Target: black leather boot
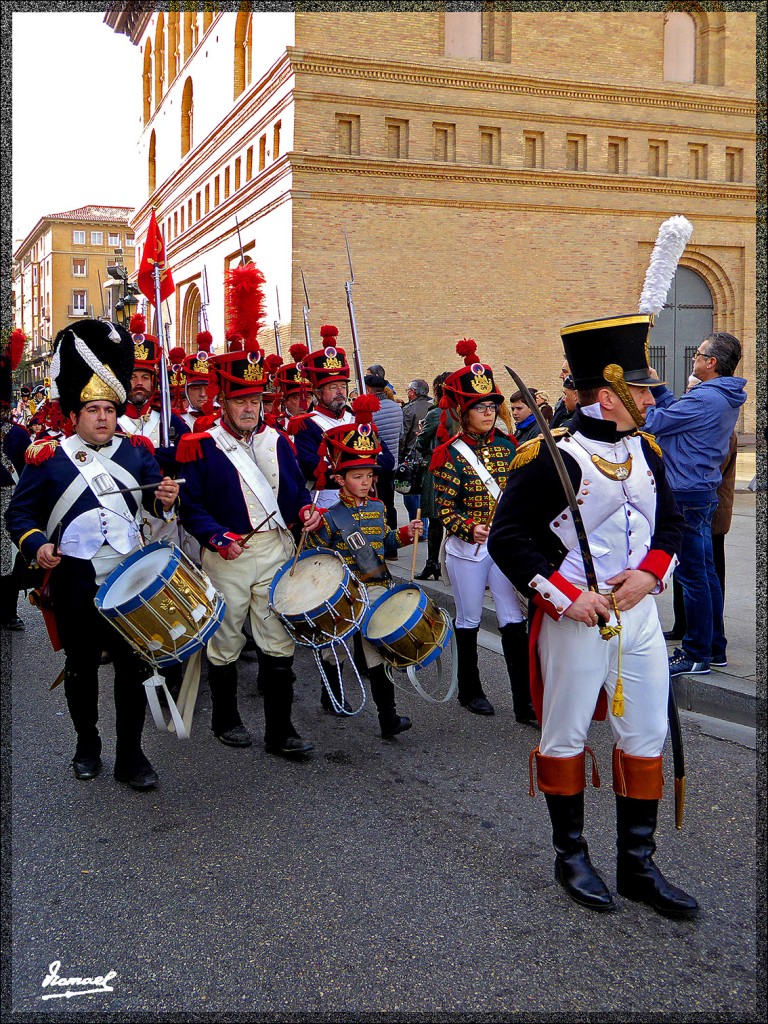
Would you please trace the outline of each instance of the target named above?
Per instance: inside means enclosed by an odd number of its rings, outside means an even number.
[[[581,905],[596,911],[603,912],[616,910],[615,904],[609,890],[592,865],[589,856],[587,843],[582,834],[584,818],[584,791],[571,796],[545,794],[553,829],[553,844],[556,852],[555,877],[571,898]]]
[[[332,693],[336,701],[336,706],[332,701],[325,684],[321,682],[321,707],[329,714],[339,717],[346,717],[352,710],[351,706],[345,698],[342,702],[342,677],[343,665],[323,660],[322,665]],[[342,711],[338,706],[340,704]]]
[[[98,718],[98,682],[97,669],[93,673],[77,672],[67,669],[64,678],[64,690],[68,708],[77,736],[76,750],[71,762],[75,778],[80,781],[89,781],[99,775],[102,767],[101,756],[102,745],[97,726]]]
[[[669,883],[652,860],[657,847],[654,838],[657,822],[658,800],[632,799],[616,794],[617,831],[617,892],[625,898],[647,904],[659,913],[670,918],[694,919],[700,910],[697,901],[683,890]]]
[[[147,676],[143,665],[138,673],[135,668],[129,672],[127,663],[122,655],[115,656],[113,651],[115,667],[114,689],[116,733],[116,753],[114,769],[114,778],[138,791],[153,789],[159,782],[159,777],[141,747],[146,709],[146,695],[144,687],[137,684],[137,674],[141,679]]]
[[[526,623],[510,623],[500,628],[502,647],[510,682],[515,717],[517,722],[525,724],[537,724],[536,716],[531,700],[530,691],[528,637]]]
[[[369,677],[372,697],[377,708],[382,739],[393,739],[395,735],[408,730],[412,727],[412,721],[408,717],[398,715],[396,708],[394,685],[387,675],[384,665],[379,665],[369,670]]]
[[[440,577],[440,565],[428,559],[422,571],[414,576],[414,579],[425,581],[432,578],[439,579]]]
[[[476,714],[488,716],[495,714],[493,706],[484,693],[479,675],[477,645],[479,627],[469,628],[458,628],[454,626],[454,638],[458,667],[458,698],[461,705]]]
[[[265,732],[264,736],[266,752],[286,757],[302,756],[315,748],[312,743],[301,738],[292,723],[291,716],[293,697],[293,684],[295,677],[292,669],[293,657],[281,657],[261,653],[262,682],[264,703]]]
[[[208,671],[208,681],[212,704],[211,728],[219,740],[226,745],[238,747],[249,747],[252,742],[251,734],[244,726],[240,717],[237,702],[238,671],[236,662],[224,665],[214,665],[209,662]]]

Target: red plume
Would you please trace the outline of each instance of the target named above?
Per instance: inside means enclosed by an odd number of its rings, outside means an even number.
[[[290,346],[289,352],[291,359],[295,362],[301,362],[308,354],[308,350],[305,344],[301,343],[297,343]]]
[[[133,334],[144,334],[146,331],[146,320],[144,314],[139,313],[132,315],[129,325],[130,332]]]
[[[338,328],[332,325],[323,325],[320,329],[321,337],[326,338],[331,338],[335,339],[338,335]],[[334,342],[329,343],[334,345]]]
[[[242,351],[244,348],[244,341],[240,338],[234,338],[230,342],[228,348],[230,353],[235,352]]]
[[[20,364],[22,359],[27,339],[23,330],[19,329],[15,329],[11,334],[8,341],[7,353],[10,363],[10,368],[12,372],[16,370]]]
[[[213,342],[213,338],[210,332],[206,331],[200,331],[196,337],[196,343],[198,347],[198,351],[204,351],[210,354],[211,347]]]
[[[475,360],[477,348],[476,342],[472,339],[463,338],[456,344],[456,351],[458,355],[464,357],[465,365],[469,366]]]
[[[174,366],[183,362],[187,354],[185,349],[179,346],[178,346],[171,349],[168,354],[168,361],[171,366]]]
[[[226,273],[225,280],[227,291],[227,327],[229,332],[238,334],[243,338],[245,351],[250,352],[258,351],[257,335],[264,323],[265,315],[265,303],[263,287],[265,283],[265,277],[252,262],[232,269]]]
[[[264,367],[266,372],[271,375],[283,364],[283,360],[281,356],[276,354],[269,354],[264,361]]]
[[[377,396],[370,394],[365,394],[357,397],[352,404],[352,410],[355,416],[355,421],[359,424],[372,422],[373,417],[373,413],[380,410],[380,402]]]

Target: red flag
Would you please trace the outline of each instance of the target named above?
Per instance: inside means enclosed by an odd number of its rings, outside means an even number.
[[[165,244],[153,208],[151,215],[145,245],[137,279],[139,288],[153,306],[156,298],[154,269],[157,264],[160,269],[160,301],[162,302],[172,294],[175,288],[170,269],[166,264]]]

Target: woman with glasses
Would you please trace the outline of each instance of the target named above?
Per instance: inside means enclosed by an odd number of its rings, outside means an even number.
[[[495,429],[499,407],[504,399],[495,385],[491,367],[477,360],[475,341],[464,338],[455,346],[465,365],[445,379],[441,401],[442,416],[430,469],[434,474],[436,506],[446,533],[445,564],[456,604],[455,634],[458,665],[458,695],[460,704],[477,715],[494,715],[494,708],[484,692],[479,673],[477,645],[486,587],[490,589],[495,604],[504,655],[509,675],[515,716],[518,722],[536,722],[530,696],[528,669],[528,639],[524,612],[514,587],[489,556],[487,540],[494,511],[503,491],[517,447],[514,441]],[[449,409],[462,426],[454,437],[448,436],[447,421]]]

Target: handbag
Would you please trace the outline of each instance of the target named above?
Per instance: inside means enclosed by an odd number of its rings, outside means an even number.
[[[395,490],[402,494],[415,494],[420,493],[425,466],[425,462],[421,455],[415,449],[415,444],[406,454],[403,459],[398,465],[393,476],[393,485]]]

